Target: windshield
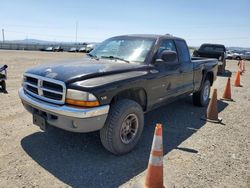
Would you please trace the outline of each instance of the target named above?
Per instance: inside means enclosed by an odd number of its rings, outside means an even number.
[[[103,42],[91,52],[90,51],[90,55],[95,57],[98,58],[107,58],[119,60],[123,60],[127,62],[135,62],[140,63],[144,62],[146,58],[148,53],[153,45],[154,39],[150,39],[131,37],[116,38],[112,38],[107,40]]]

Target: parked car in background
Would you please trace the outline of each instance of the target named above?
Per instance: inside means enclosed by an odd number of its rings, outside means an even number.
[[[79,48],[79,52],[86,52],[86,46],[82,46],[84,47]]]
[[[234,56],[233,52],[229,51],[227,51],[226,54],[226,59],[233,59],[233,54]]]
[[[61,46],[57,46],[55,47],[54,47],[53,51],[56,52],[63,52],[63,50]]]
[[[68,52],[78,52],[78,49],[75,47],[71,47],[73,48],[70,48]]]
[[[218,68],[218,72],[219,74],[223,74],[225,72],[226,62],[226,49],[224,45],[220,44],[202,44],[199,49],[194,51],[193,53],[193,57],[202,57],[211,58],[215,58],[219,60]]]
[[[234,59],[240,59],[240,53],[236,52],[233,52],[232,55],[232,59],[236,60]]]
[[[242,59],[241,58],[240,54],[238,53],[234,53],[233,55],[233,59],[238,60]]]
[[[46,50],[44,51],[51,51],[52,52],[53,51],[53,47],[48,47],[44,49]]]
[[[52,52],[54,48],[51,46],[48,47],[40,49],[40,51],[45,51]]]
[[[246,53],[242,54],[241,58],[243,59],[250,60],[250,52],[244,52]]]
[[[233,55],[235,56],[234,59],[239,60],[243,59],[250,60],[250,52],[243,52],[241,53]]]
[[[88,53],[93,50],[96,46],[98,44],[94,43],[89,43],[91,44],[87,44],[86,49],[86,53]]]

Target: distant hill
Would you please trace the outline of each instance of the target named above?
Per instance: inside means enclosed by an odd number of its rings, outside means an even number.
[[[34,39],[25,39],[21,40],[11,40],[5,41],[10,43],[25,44],[41,44],[45,45],[50,44],[75,44],[74,42],[63,42],[49,41]],[[76,44],[81,44],[80,45],[86,42],[80,42]],[[88,43],[90,43],[89,41]]]
[[[46,44],[51,43],[55,43],[57,42],[47,41],[35,39],[24,39],[22,40],[10,40],[5,42],[9,42],[12,43],[27,44]]]

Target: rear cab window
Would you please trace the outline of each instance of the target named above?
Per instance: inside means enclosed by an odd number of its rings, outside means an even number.
[[[172,40],[166,39],[168,40],[162,40],[161,42],[157,53],[159,54],[163,51],[166,50],[173,51],[177,53],[177,51],[173,40]]]
[[[183,40],[175,40],[175,42],[178,54],[179,61],[182,63],[189,63],[191,59],[190,60],[190,55],[189,50],[185,41]]]
[[[224,46],[216,45],[202,45],[200,49],[200,51],[209,52],[218,52],[222,53],[226,51],[225,47]]]

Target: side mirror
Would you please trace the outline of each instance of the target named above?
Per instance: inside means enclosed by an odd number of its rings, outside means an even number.
[[[166,50],[164,50],[160,53],[159,58],[156,59],[156,62],[160,62],[158,63],[163,62],[169,64],[176,64],[178,61],[177,57],[177,53],[174,51]]]

